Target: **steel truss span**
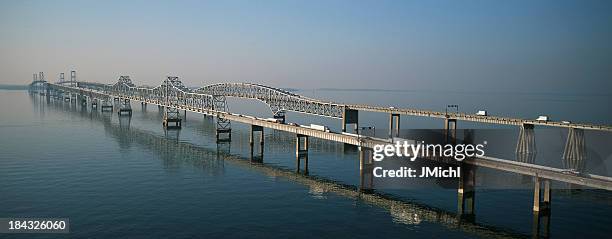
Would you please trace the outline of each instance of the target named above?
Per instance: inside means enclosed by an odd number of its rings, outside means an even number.
[[[219,110],[215,108],[215,97],[221,96],[243,98],[260,100],[268,105],[273,115],[282,115],[287,111],[309,114],[326,117],[337,118],[342,118],[345,105],[330,102],[326,102],[302,96],[280,89],[257,84],[243,83],[223,83],[210,85],[194,90],[188,88],[176,77],[169,77],[160,85],[156,87],[135,86],[128,76],[121,76],[118,82],[112,85],[99,83],[85,82],[77,82],[77,87],[92,90],[108,96],[112,95],[116,97],[128,98],[136,100],[149,102],[163,105],[168,101],[168,106],[173,107],[178,105],[209,110]],[[60,84],[48,84],[53,89],[69,91]],[[95,94],[91,96],[96,99]],[[86,96],[88,92],[84,92]]]
[[[252,99],[257,99],[267,104],[274,115],[282,114],[287,111],[310,114],[327,117],[336,118],[342,118],[345,105],[335,103],[331,102],[327,102],[302,96],[280,89],[258,84],[246,83],[220,83],[206,86],[198,89],[197,92],[212,95],[222,95],[230,97],[234,97]]]
[[[141,101],[165,106],[173,108],[180,106],[183,108],[203,109],[210,110],[216,110],[214,106],[213,96],[211,95],[195,92],[186,87],[177,77],[168,77],[163,81],[161,85],[154,87],[140,87],[135,85],[128,76],[121,76],[118,82],[112,85],[98,83],[78,82],[78,88],[88,89],[95,94],[91,98],[106,97],[117,97]],[[68,90],[56,85],[50,85],[51,88],[57,87],[60,90]]]

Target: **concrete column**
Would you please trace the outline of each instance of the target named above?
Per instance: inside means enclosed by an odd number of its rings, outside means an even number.
[[[360,147],[359,150],[359,166],[360,174],[361,176],[365,167],[365,157],[364,153],[365,154],[364,150]]]
[[[538,177],[534,177],[534,192],[533,211],[539,212],[540,211],[541,201],[541,179]]]
[[[584,130],[575,128],[569,128],[567,139],[565,145],[564,151],[562,156],[565,169],[572,170],[576,172],[580,172],[584,170],[586,155],[586,147],[584,134]]]
[[[253,144],[254,140],[254,134],[253,125],[251,125],[251,129],[249,135],[249,143],[251,147],[251,149],[252,149],[254,142]]]
[[[300,139],[299,134],[296,138],[296,156],[298,156],[300,151]]]
[[[536,148],[534,128],[534,124],[524,124],[519,127],[519,134],[517,142],[516,151],[515,149],[516,155],[516,159],[518,162],[531,163],[535,163],[536,153]]]
[[[536,212],[542,211],[546,211],[550,210],[551,198],[550,179],[542,179],[536,176],[534,179],[534,198],[533,211]],[[541,189],[543,185],[543,193]]]
[[[296,158],[296,173],[299,173],[300,171],[301,162],[300,164],[300,158],[298,155]]]
[[[393,137],[392,133],[393,135],[393,121],[394,119],[392,114],[390,114],[389,121],[389,127],[388,138],[392,138]]]
[[[343,112],[342,127],[342,132],[346,132],[347,126],[347,124],[354,124],[355,133],[356,131],[357,133],[358,125],[358,111],[356,110],[345,108]]]
[[[399,137],[400,135],[400,116],[401,115],[397,114],[396,129],[395,128],[396,132],[396,137]]]
[[[367,191],[373,189],[373,182],[374,178],[372,173],[373,165],[372,153],[371,149],[363,147],[359,147],[359,159],[360,169],[359,173],[360,179],[359,187],[360,191]]]
[[[308,154],[307,154],[303,156],[304,160],[304,174],[307,175],[309,174],[309,158]],[[305,139],[308,141],[308,138]]]
[[[251,128],[249,137],[250,151],[251,161],[254,161],[263,162],[264,144],[264,135],[263,126],[251,125]],[[255,132],[259,132],[259,144],[260,144],[259,148],[259,152],[257,157],[254,157],[255,145],[254,146],[255,138]]]
[[[550,209],[551,203],[551,189],[550,184],[551,184],[550,180],[546,179],[545,181],[544,179],[544,189],[543,202],[545,205],[546,209]]]
[[[308,152],[308,136],[304,135],[299,135],[299,133],[296,137],[296,155],[299,155],[304,154]],[[302,141],[303,138],[303,143]]]
[[[399,137],[400,129],[400,115],[398,114],[390,114],[389,117],[389,138],[395,137]],[[395,126],[394,128],[394,124],[395,122]]]
[[[254,137],[255,132],[260,132],[260,140],[259,140],[261,145],[265,144],[264,143],[263,130],[263,126],[251,125],[250,135],[249,142],[252,146],[254,143]]]
[[[532,233],[534,238],[539,238],[540,236],[548,238],[550,230],[550,208],[551,198],[550,179],[542,179],[536,176],[534,179],[534,197],[533,214],[533,218]],[[543,235],[540,234],[541,228],[543,226]],[[543,185],[543,195],[541,195],[541,188]],[[543,198],[539,197],[543,196]]]
[[[305,135],[301,135],[299,134],[297,135],[296,136],[296,172],[300,172],[300,166],[301,166],[300,162],[303,157],[305,163],[304,167],[305,165],[304,173],[308,175],[308,151],[309,137]]]
[[[476,171],[475,167],[463,164],[461,167],[462,172],[461,172],[458,184],[458,215],[462,218],[466,219],[471,220],[475,219],[475,178]]]
[[[457,137],[456,131],[457,127],[457,123],[456,119],[450,118],[445,118],[445,128],[444,126],[445,142],[448,143],[455,144],[456,142],[456,135]]]

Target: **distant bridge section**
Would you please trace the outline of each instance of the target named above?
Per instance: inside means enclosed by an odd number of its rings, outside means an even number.
[[[602,131],[612,131],[612,126],[606,125],[596,125],[592,124],[576,123],[556,121],[514,118],[488,115],[481,115],[462,113],[443,112],[427,110],[402,108],[388,107],[365,105],[346,105],[346,107],[354,110],[385,113],[399,115],[420,116],[425,117],[445,119],[446,118],[463,121],[504,125],[514,125],[519,126],[527,124],[532,125],[536,125],[552,127],[571,128],[591,130]]]

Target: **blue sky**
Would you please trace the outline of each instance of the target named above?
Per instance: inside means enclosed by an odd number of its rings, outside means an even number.
[[[28,83],[33,72],[44,71],[47,77],[55,79],[59,72],[76,69],[81,80],[105,82],[113,82],[121,75],[129,75],[138,83],[153,85],[161,82],[166,75],[177,75],[188,85],[194,86],[220,82],[255,82],[279,87],[318,88],[323,87],[446,90],[499,90],[503,91],[609,93],[612,86],[612,1],[292,1],[16,1],[0,0],[0,83]]]

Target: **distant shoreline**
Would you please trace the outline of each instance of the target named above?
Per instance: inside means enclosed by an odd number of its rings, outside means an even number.
[[[0,90],[26,90],[28,89],[28,85],[10,85],[0,84]]]

